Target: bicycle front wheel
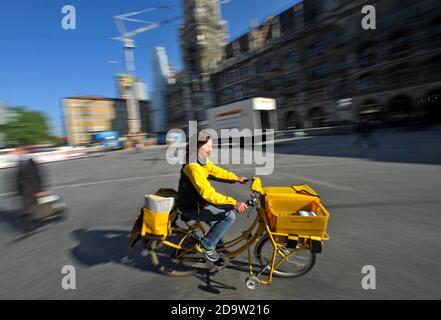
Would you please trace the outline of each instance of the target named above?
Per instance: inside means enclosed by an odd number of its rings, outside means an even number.
[[[274,275],[281,278],[291,278],[298,277],[307,273],[313,268],[316,260],[316,254],[308,250],[303,250],[299,248],[293,249],[285,247],[278,248],[286,255],[287,255],[295,251],[291,256],[284,261],[278,269],[274,271]],[[254,253],[257,260],[262,267],[271,263],[273,255],[274,248],[268,234],[267,234],[261,238],[257,244]],[[282,258],[278,253],[275,263],[276,265]]]

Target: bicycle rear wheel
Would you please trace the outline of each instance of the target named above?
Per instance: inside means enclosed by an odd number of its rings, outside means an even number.
[[[192,266],[196,263],[201,262],[201,257],[195,253],[193,249],[196,242],[190,238],[189,238],[184,241],[182,250],[178,250],[167,246],[160,241],[152,240],[146,246],[149,252],[150,260],[153,266],[157,268],[159,272],[169,276],[182,277],[190,276],[196,273],[197,269]],[[175,234],[166,239],[170,242],[178,243],[182,236]]]
[[[288,254],[297,251],[287,258],[278,269],[274,271],[274,275],[281,278],[291,278],[298,277],[307,273],[313,268],[316,260],[316,254],[308,250],[302,250],[298,248],[294,249],[282,247],[283,253]],[[257,260],[261,266],[264,266],[271,262],[274,250],[274,248],[268,234],[267,234],[261,238],[257,244],[254,253]],[[281,259],[281,256],[277,255],[275,263],[277,264]]]

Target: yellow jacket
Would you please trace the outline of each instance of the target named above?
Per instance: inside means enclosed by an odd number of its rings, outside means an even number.
[[[181,211],[187,211],[196,210],[209,204],[219,207],[228,206],[235,206],[237,202],[234,198],[220,194],[213,188],[208,180],[214,180],[229,183],[235,183],[239,180],[235,174],[213,164],[211,161],[207,160],[205,165],[197,163],[191,163],[184,166],[181,173],[181,177],[179,182],[178,199],[178,206]]]

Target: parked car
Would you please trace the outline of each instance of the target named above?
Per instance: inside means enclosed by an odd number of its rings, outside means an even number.
[[[118,150],[123,149],[124,145],[119,136],[118,132],[112,131],[110,132],[104,132],[96,133],[92,135],[92,140],[91,145],[94,146],[98,146],[102,147],[106,150]]]

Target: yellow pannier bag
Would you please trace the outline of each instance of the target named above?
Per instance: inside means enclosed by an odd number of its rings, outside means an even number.
[[[145,205],[143,209],[143,219],[141,235],[143,236],[150,235],[157,236],[166,237],[168,234],[170,215],[175,203],[175,198],[164,197],[153,194],[151,195],[146,195],[145,200]]]

